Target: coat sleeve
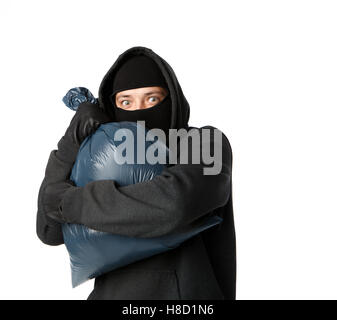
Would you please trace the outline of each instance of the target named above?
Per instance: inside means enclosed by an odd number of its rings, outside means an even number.
[[[220,131],[222,138],[215,141],[213,133],[211,142],[201,141],[201,150],[207,146],[211,150],[217,149],[221,155],[218,165],[220,166],[221,172],[215,175],[204,175],[204,168],[212,166],[204,163],[194,164],[190,161],[186,164],[178,164],[165,168],[162,173],[151,180],[126,186],[118,186],[114,180],[103,180],[93,181],[82,187],[75,187],[66,191],[60,206],[61,211],[68,223],[82,224],[96,230],[135,237],[156,237],[177,231],[196,221],[208,213],[219,207],[224,206],[229,199],[231,182],[232,154],[231,147],[225,135]],[[212,131],[214,127],[207,126]]]
[[[74,157],[77,151],[75,147],[73,148],[67,146],[64,141],[64,136],[58,143],[59,149],[51,151],[45,171],[45,175],[43,180],[39,189],[37,205],[38,206],[36,222],[36,229],[37,235],[42,242],[46,244],[56,246],[64,243],[61,224],[50,218],[46,214],[46,212],[57,210],[59,205],[60,200],[55,197],[48,196],[48,187],[53,184],[69,179],[73,165],[73,162],[69,162],[66,156],[70,155]]]

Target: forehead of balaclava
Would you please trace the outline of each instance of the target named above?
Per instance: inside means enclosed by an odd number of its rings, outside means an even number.
[[[143,87],[158,86],[162,87],[167,88],[167,85],[162,73],[155,62],[150,58],[146,56],[138,55],[130,58],[125,62],[121,66],[114,77],[111,95],[115,95],[118,92],[126,90],[139,88]]]

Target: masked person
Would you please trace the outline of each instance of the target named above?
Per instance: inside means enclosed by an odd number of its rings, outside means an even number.
[[[221,145],[211,133],[211,140],[202,139],[200,147],[210,150],[221,149],[221,172],[214,175],[205,175],[204,170],[208,165],[203,162],[170,164],[161,174],[148,181],[121,187],[112,180],[93,181],[82,187],[77,187],[69,178],[80,145],[87,136],[95,131],[100,124],[115,121],[131,121],[144,120],[147,129],[160,128],[168,135],[170,129],[185,129],[187,133],[181,140],[188,139],[188,134],[191,130],[216,129],[210,126],[196,128],[188,125],[190,108],[173,70],[166,61],[150,49],[138,46],[130,48],[120,55],[104,77],[99,88],[98,105],[87,103],[81,104],[62,138],[58,143],[58,149],[51,152],[38,196],[37,233],[42,242],[51,245],[64,244],[61,223],[65,222],[81,224],[96,230],[133,237],[157,237],[188,229],[207,216],[216,214],[224,219],[221,224],[203,232],[183,243],[179,247],[106,273],[96,278],[94,288],[87,299],[91,300],[108,299],[113,300],[130,299],[153,300],[214,299],[235,299],[236,289],[236,253],[232,198],[232,153],[230,143],[222,132]]]

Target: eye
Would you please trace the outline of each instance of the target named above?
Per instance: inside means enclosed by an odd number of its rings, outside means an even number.
[[[158,100],[157,97],[153,97],[155,96],[149,98],[150,103],[151,102],[156,102]]]
[[[129,100],[124,100],[120,103],[124,106],[128,106],[130,104]]]

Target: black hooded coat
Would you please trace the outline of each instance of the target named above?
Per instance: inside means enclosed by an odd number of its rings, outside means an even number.
[[[220,146],[214,139],[209,142],[201,141],[201,150],[207,142],[209,149],[221,148],[222,154],[221,172],[216,175],[203,175],[203,168],[208,166],[204,164],[171,164],[159,175],[149,181],[120,187],[112,180],[93,181],[82,187],[73,187],[66,192],[62,201],[62,209],[69,222],[82,224],[96,230],[134,237],[155,237],[190,228],[200,223],[210,215],[217,215],[224,219],[222,223],[205,231],[185,242],[179,247],[109,272],[95,279],[94,289],[87,300],[108,299],[112,300],[129,299],[153,300],[214,299],[236,299],[236,246],[232,199],[232,150],[227,138],[222,132],[222,142]],[[137,46],[127,50],[118,57],[101,82],[98,95],[99,107],[111,115],[111,103],[109,96],[113,79],[119,65],[133,55],[146,55],[154,60],[162,72],[168,86],[172,101],[171,128],[191,130],[201,130],[188,125],[190,108],[173,70],[167,62],[149,48]],[[44,207],[44,189],[49,184],[68,179],[73,166],[64,162],[57,156],[57,150],[52,150],[47,165],[44,178],[38,195],[37,234],[41,241],[49,245],[59,245],[64,243],[61,225],[47,216]],[[203,127],[213,130],[211,126]]]

